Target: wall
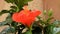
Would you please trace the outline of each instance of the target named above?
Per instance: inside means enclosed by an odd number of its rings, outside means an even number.
[[[54,15],[55,19],[60,20],[60,0],[45,0],[43,1],[44,5],[43,4],[44,9],[48,10],[48,9],[52,8],[53,12],[53,17]]]

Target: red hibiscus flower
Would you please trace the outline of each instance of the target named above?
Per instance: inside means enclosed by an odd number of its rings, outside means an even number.
[[[22,9],[19,13],[17,12],[12,15],[13,22],[14,21],[15,21],[19,23],[21,23],[28,27],[30,27],[33,22],[34,20],[35,22],[35,18],[40,14],[41,14],[41,11],[37,10],[29,11],[31,10],[29,10],[25,7],[23,11]]]

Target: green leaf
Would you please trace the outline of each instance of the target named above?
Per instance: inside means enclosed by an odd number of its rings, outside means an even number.
[[[28,1],[32,1],[30,0],[5,0],[6,2],[11,3],[18,7],[19,10],[18,11],[22,10],[22,7],[26,4],[28,4]]]
[[[55,25],[54,30],[54,34],[60,34],[60,21],[58,20],[56,20],[52,23]]]
[[[51,8],[48,12],[48,16],[51,17],[53,13],[51,12],[53,12]]]
[[[46,9],[45,11],[44,9],[43,14],[46,15],[47,13]]]
[[[33,1],[31,0],[24,0],[24,4],[28,3],[29,1]]]
[[[53,17],[49,17],[46,21],[48,24],[53,18]]]
[[[0,16],[1,15],[5,13],[11,13],[9,14],[16,12],[17,10],[17,8],[12,6],[11,5],[11,9],[9,10],[3,10],[0,12]]]
[[[60,34],[60,30],[59,32],[56,34]]]
[[[59,34],[60,32],[60,27],[55,27],[54,30],[53,34],[54,33],[55,34]]]
[[[44,33],[47,34],[53,34],[54,31],[54,27],[56,27],[52,24],[47,26],[44,28]]]
[[[59,20],[55,20],[53,23],[56,27],[60,27],[60,21]]]
[[[10,8],[14,9],[18,8],[16,6],[11,6]]]
[[[28,29],[28,31],[23,34],[32,34],[32,31],[31,33]]]
[[[60,21],[57,20],[52,23],[54,24],[51,24],[47,26],[46,26],[44,30],[45,30],[45,34],[60,34],[59,31],[60,33]]]
[[[19,23],[13,22],[12,21],[11,26],[12,26],[16,28],[18,24]]]
[[[17,11],[14,9],[10,9],[10,11],[9,9],[11,15],[13,13]]]
[[[0,12],[0,16],[1,15],[5,13],[9,13],[9,11],[7,10],[3,10]]]
[[[1,22],[0,21],[0,26],[4,26],[3,25],[12,23],[12,19],[10,13],[9,15],[6,19],[5,21]]]
[[[9,27],[5,28],[2,32],[1,30],[0,34],[7,34],[14,33],[15,34],[15,28],[11,27]]]
[[[12,6],[10,7],[11,9],[9,10],[15,10],[11,12],[14,12],[19,11],[19,8],[16,6]]]

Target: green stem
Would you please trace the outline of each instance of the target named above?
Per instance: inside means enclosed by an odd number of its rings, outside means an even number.
[[[31,32],[28,34],[32,34],[32,25],[29,30]]]

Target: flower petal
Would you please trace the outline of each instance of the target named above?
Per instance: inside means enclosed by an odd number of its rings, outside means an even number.
[[[18,19],[17,20],[18,16],[17,18],[18,14],[19,13],[14,13],[12,16],[13,21],[17,21]]]
[[[36,16],[35,17],[39,15],[40,13],[41,15],[41,11],[37,10],[34,10],[32,13],[32,15]]]

